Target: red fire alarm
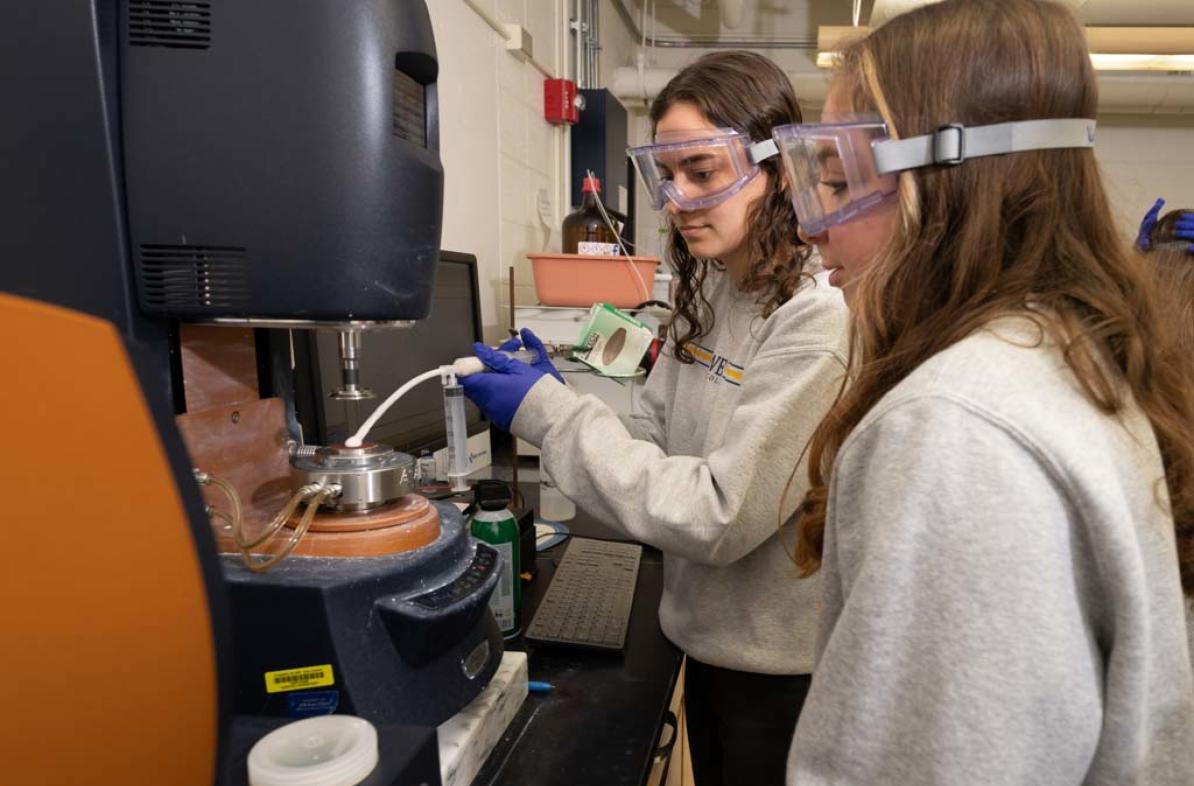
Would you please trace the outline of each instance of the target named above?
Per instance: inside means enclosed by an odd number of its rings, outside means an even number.
[[[544,80],[544,109],[546,121],[554,125],[575,124],[579,121],[579,113],[583,106],[583,96],[578,95],[576,85],[573,81],[561,78]]]

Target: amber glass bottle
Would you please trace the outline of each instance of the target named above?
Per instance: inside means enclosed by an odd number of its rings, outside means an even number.
[[[585,177],[582,188],[582,203],[578,209],[566,216],[562,224],[563,252],[571,254],[582,253],[600,253],[617,254],[617,238],[603,218],[598,203],[600,199],[600,180],[595,177]],[[582,248],[580,243],[593,244],[608,244],[611,248],[590,245]]]

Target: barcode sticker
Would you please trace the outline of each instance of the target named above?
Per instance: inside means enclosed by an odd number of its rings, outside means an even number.
[[[264,674],[267,693],[275,693],[306,689],[312,687],[329,686],[334,684],[334,678],[332,664],[321,665],[267,672]]]

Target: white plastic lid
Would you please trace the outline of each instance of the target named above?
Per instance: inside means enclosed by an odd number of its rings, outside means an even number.
[[[296,721],[275,730],[258,741],[251,750],[248,759],[249,786],[356,786],[372,772],[378,761],[378,743],[376,730],[372,724],[359,717],[344,715],[326,715]]]

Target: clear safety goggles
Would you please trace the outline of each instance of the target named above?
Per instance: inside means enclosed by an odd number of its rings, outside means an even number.
[[[662,210],[669,200],[682,210],[687,211],[711,207],[723,202],[735,195],[760,172],[758,163],[777,154],[774,140],[752,143],[748,135],[728,129],[711,130],[703,129],[686,132],[673,132],[658,136],[654,144],[632,147],[627,150],[655,209]]]
[[[933,165],[958,165],[969,159],[1031,150],[1094,147],[1096,122],[1090,119],[1053,119],[1011,122],[982,126],[945,125],[928,134],[901,140],[891,140],[886,125],[877,118],[861,118],[839,123],[786,125],[773,128],[773,138],[779,150],[797,217],[804,232],[812,236],[850,220],[895,197],[898,172]]]

